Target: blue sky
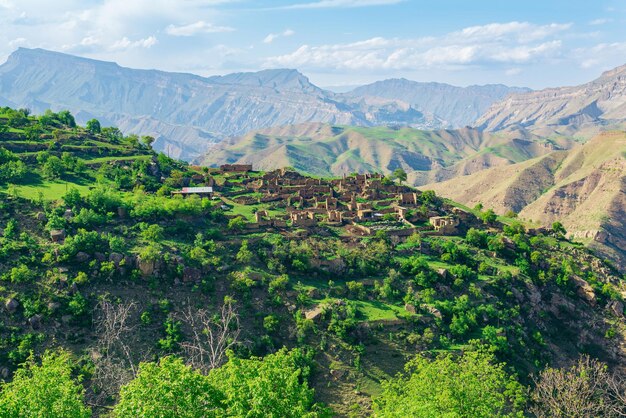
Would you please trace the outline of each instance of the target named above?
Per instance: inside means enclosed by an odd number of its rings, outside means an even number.
[[[598,76],[602,71],[626,63],[626,2],[614,0],[546,0],[540,1],[480,0],[101,0],[0,0],[0,61],[18,47],[40,47],[98,59],[113,61],[133,68],[152,68],[208,75],[273,68],[297,68],[317,84],[323,86],[355,85],[393,77],[403,77],[420,81],[440,81],[459,85],[499,83],[537,88],[583,83]]]

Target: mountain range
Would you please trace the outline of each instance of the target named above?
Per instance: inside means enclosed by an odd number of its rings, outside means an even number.
[[[337,94],[317,87],[296,70],[281,69],[210,77],[150,70],[134,70],[109,62],[98,61],[40,49],[18,48],[0,68],[0,104],[15,107],[26,107],[37,113],[49,108],[55,110],[68,109],[75,113],[80,123],[94,117],[109,125],[117,125],[126,133],[150,134],[156,137],[155,147],[175,157],[190,160],[199,156],[212,144],[230,136],[243,134],[254,129],[310,122],[364,126],[399,125],[430,129],[444,127],[464,126],[492,103],[519,89],[502,86],[491,86],[460,88],[441,84],[435,85],[414,83],[409,86],[397,86],[399,81],[389,80],[388,96],[374,93],[387,88],[376,83],[345,94]]]
[[[469,125],[473,125],[475,121],[487,111],[491,105],[498,102],[513,93],[522,93],[532,91],[527,88],[510,87],[500,84],[493,84],[480,86],[474,85],[466,87],[459,87],[441,83],[430,82],[426,83],[413,81],[405,79],[389,79],[356,88],[347,94],[353,97],[377,97],[403,101],[422,111],[433,114],[440,118],[444,127],[448,128],[463,127]]]
[[[545,136],[552,135],[589,135],[589,131],[595,133],[604,127],[608,127],[623,123],[626,116],[626,64],[604,73],[598,78],[590,82],[577,86],[552,88],[531,92],[512,94],[503,100],[493,104],[489,110],[476,121],[475,125],[481,129],[491,131],[524,128]]]

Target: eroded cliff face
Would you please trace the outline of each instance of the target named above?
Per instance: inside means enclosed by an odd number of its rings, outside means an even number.
[[[551,129],[557,132],[570,132],[593,125],[602,125],[617,121],[623,121],[626,117],[626,65],[604,73],[601,77],[589,83],[574,87],[552,88],[533,92],[512,94],[502,101],[493,104],[487,112],[476,121],[475,125],[483,129],[494,131],[523,127],[535,131],[546,129]]]
[[[475,174],[425,186],[445,196],[470,206],[480,203],[501,213],[511,210],[519,213],[519,217],[545,225],[558,221],[563,223],[570,237],[582,241],[625,268],[626,264],[626,131],[614,131],[599,135],[583,145],[568,151],[559,151],[539,158],[508,166],[489,169]]]

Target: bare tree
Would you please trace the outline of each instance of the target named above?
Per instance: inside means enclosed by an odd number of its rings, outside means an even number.
[[[617,416],[622,417],[626,417],[626,375],[619,373],[614,373],[608,383],[610,394],[614,402],[614,411]]]
[[[131,302],[115,304],[107,300],[99,302],[94,311],[94,323],[97,341],[93,358],[95,369],[93,378],[95,401],[101,402],[117,394],[123,385],[134,378],[137,372],[136,368],[138,363],[136,350],[131,349],[134,332],[136,325],[131,325],[130,317],[135,313],[137,306],[135,302]]]
[[[583,356],[572,367],[565,369],[559,369],[549,368],[541,372],[539,376],[535,381],[536,386],[532,394],[532,403],[531,410],[538,418],[559,417],[578,417],[582,418],[603,417],[623,417],[624,405],[623,392],[621,402],[615,394],[619,389],[621,383],[609,371],[605,364],[587,356]]]
[[[237,343],[240,332],[239,317],[232,303],[224,303],[218,314],[213,315],[205,309],[195,309],[190,306],[181,316],[191,331],[191,339],[180,344],[190,364],[205,373],[212,369],[220,366],[224,362],[226,351]]]

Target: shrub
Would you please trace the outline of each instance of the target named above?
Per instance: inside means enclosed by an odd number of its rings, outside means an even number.
[[[91,411],[83,403],[84,390],[79,379],[72,378],[72,363],[69,353],[62,351],[56,353],[48,351],[42,358],[41,365],[37,364],[32,356],[16,372],[12,382],[0,384],[0,417],[15,418],[48,417],[60,417],[85,418],[91,416]]]

